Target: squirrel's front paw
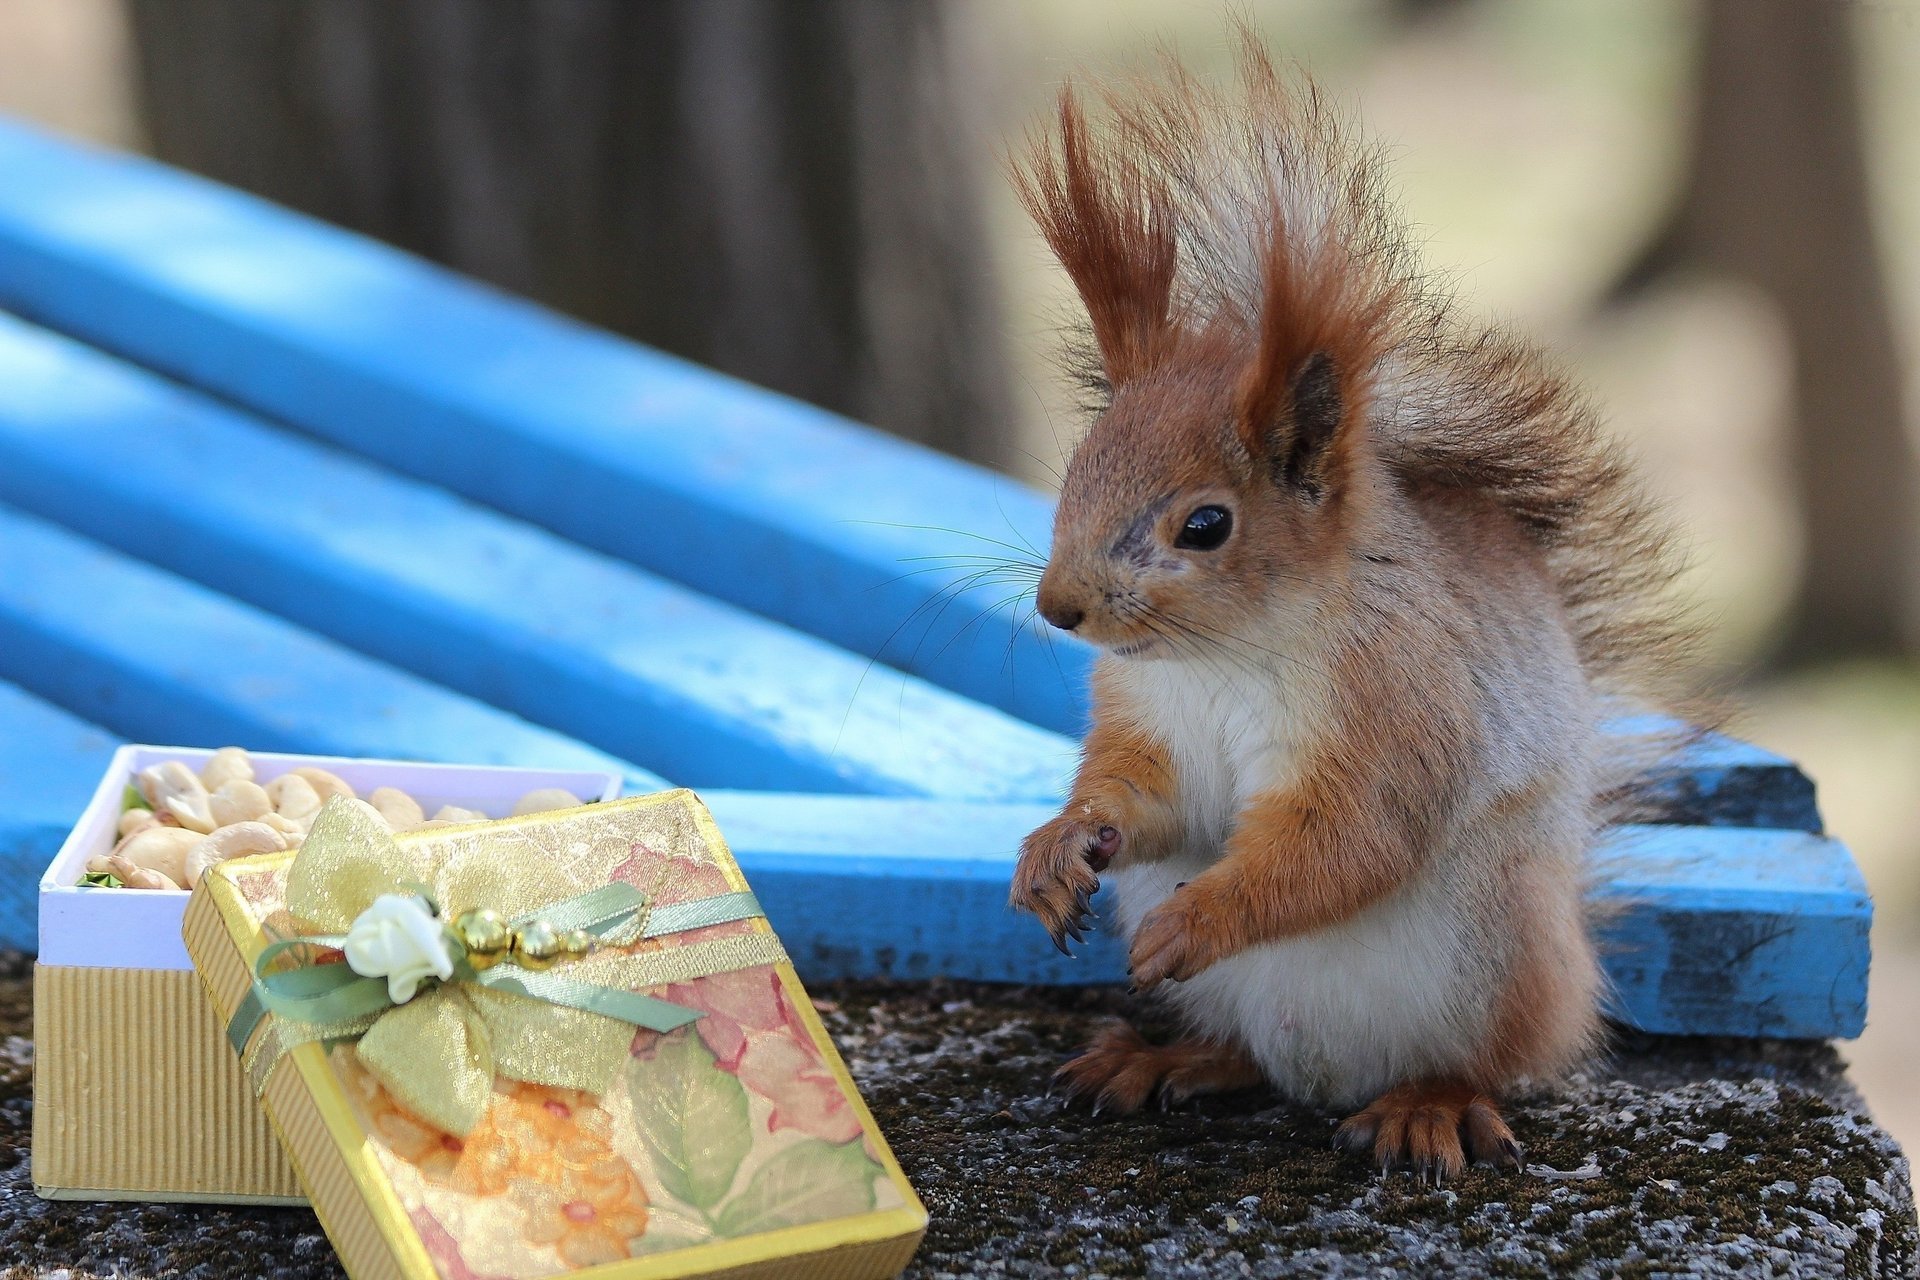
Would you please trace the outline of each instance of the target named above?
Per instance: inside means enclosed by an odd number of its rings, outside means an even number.
[[[1132,942],[1129,965],[1134,988],[1143,992],[1166,980],[1184,981],[1195,976],[1226,956],[1233,948],[1216,914],[1204,909],[1190,893],[1178,891],[1145,916]]]
[[[1023,842],[1010,893],[1010,905],[1037,915],[1062,953],[1070,955],[1064,939],[1084,940],[1084,921],[1090,910],[1089,900],[1099,887],[1097,871],[1104,868],[1120,844],[1119,832],[1113,826],[1061,815],[1034,831]]]

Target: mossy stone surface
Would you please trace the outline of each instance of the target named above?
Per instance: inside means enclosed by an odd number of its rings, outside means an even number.
[[[910,1276],[1348,1276],[1402,1272],[1425,1276],[1911,1276],[1917,1240],[1908,1163],[1861,1110],[1827,1044],[1623,1037],[1610,1057],[1559,1092],[1521,1101],[1509,1115],[1529,1154],[1525,1174],[1474,1170],[1438,1189],[1401,1174],[1384,1178],[1328,1144],[1337,1117],[1291,1106],[1261,1090],[1128,1117],[1094,1116],[1047,1096],[1050,1072],[1107,1017],[1134,1011],[1121,993],[940,984],[816,986],[814,993],[872,1108],[932,1213],[932,1226]],[[338,1263],[306,1211],[45,1202],[32,1195],[27,1160],[31,1074],[28,973],[18,960],[0,963],[0,1277],[339,1277]]]

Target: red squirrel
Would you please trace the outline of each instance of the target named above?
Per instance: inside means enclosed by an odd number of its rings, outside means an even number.
[[[1097,125],[1071,86],[1013,174],[1020,196],[1084,303],[1093,421],[1067,464],[1037,607],[1048,623],[1096,645],[1091,726],[1065,808],[1022,843],[1010,901],[1040,918],[1058,945],[1080,936],[1095,889],[1107,887],[1136,988],[1165,996],[1188,1030],[1175,1044],[1151,1044],[1129,1026],[1111,1028],[1060,1070],[1068,1092],[1115,1111],[1267,1082],[1288,1097],[1348,1110],[1337,1143],[1440,1178],[1474,1161],[1517,1166],[1523,1155],[1499,1108],[1502,1094],[1561,1075],[1597,1046],[1602,978],[1583,905],[1590,850],[1626,767],[1598,725],[1619,710],[1676,707],[1690,676],[1691,626],[1672,600],[1676,558],[1666,525],[1574,389],[1529,345],[1465,318],[1416,264],[1407,232],[1386,199],[1378,159],[1309,83],[1282,77],[1248,36],[1237,95],[1206,88],[1182,71],[1106,91]]]

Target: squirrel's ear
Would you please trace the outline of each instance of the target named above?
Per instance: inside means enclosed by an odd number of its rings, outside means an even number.
[[[1330,458],[1349,406],[1338,357],[1326,350],[1314,350],[1290,366],[1256,368],[1244,392],[1242,406],[1242,437],[1250,453],[1264,461],[1274,484],[1297,488],[1315,498],[1325,491],[1331,475]]]
[[[1337,244],[1323,244],[1310,252],[1297,249],[1277,222],[1265,265],[1262,304],[1256,351],[1240,388],[1241,433],[1249,453],[1266,462],[1275,483],[1293,486],[1315,498],[1334,485],[1363,409],[1368,379],[1385,339],[1385,322],[1394,294],[1380,286]]]
[[[1275,483],[1293,485],[1315,496],[1324,488],[1326,455],[1340,425],[1345,407],[1338,371],[1332,356],[1323,351],[1310,355],[1290,381],[1288,422],[1270,433],[1270,468]]]
[[[1062,91],[1059,107],[1059,150],[1048,135],[1032,139],[1024,164],[1013,166],[1012,178],[1020,198],[1083,299],[1107,382],[1116,386],[1140,374],[1151,364],[1169,332],[1177,254],[1173,215],[1165,189],[1125,147],[1093,136],[1071,86]]]

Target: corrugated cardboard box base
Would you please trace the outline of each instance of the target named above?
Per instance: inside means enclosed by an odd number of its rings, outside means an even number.
[[[243,1075],[178,939],[186,893],[82,890],[77,884],[88,858],[114,847],[126,789],[141,768],[176,760],[198,772],[214,753],[203,748],[129,744],[117,750],[91,800],[39,884],[40,963],[35,974],[36,1027],[32,1174],[35,1191],[47,1199],[280,1204],[305,1204],[294,1174]],[[398,786],[432,809],[443,802],[503,814],[527,791],[554,786],[606,802],[617,796],[622,782],[616,773],[451,765],[253,752],[250,757],[263,781],[302,764],[328,768],[365,792],[382,785]]]
[[[34,987],[36,1055],[31,1172],[36,1192],[50,1199],[300,1204],[306,1201],[265,1116],[251,1094],[197,974],[189,970],[128,969],[38,965]]]

